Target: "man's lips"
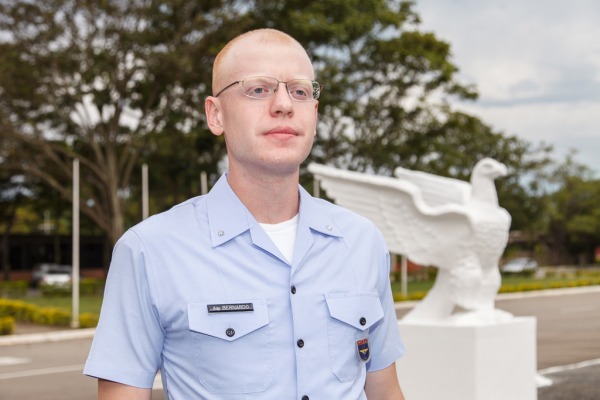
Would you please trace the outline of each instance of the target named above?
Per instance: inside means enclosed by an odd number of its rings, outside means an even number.
[[[266,136],[298,136],[298,134],[294,129],[287,127],[278,127],[270,130],[266,132],[265,133]]]

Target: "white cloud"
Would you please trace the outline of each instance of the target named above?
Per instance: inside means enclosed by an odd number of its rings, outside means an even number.
[[[595,0],[549,1],[524,0],[507,3],[488,0],[419,0],[416,9],[423,21],[422,29],[431,31],[451,44],[455,62],[460,69],[461,80],[478,85],[480,98],[475,104],[461,104],[460,107],[471,111],[498,130],[537,143],[543,140],[555,146],[557,155],[562,157],[571,147],[578,150],[577,160],[600,172],[600,122],[600,28],[600,2]]]

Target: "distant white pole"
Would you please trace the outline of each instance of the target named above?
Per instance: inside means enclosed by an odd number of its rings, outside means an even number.
[[[201,187],[201,194],[203,195],[208,193],[208,187],[207,174],[205,171],[201,171],[200,179]]]
[[[144,219],[148,218],[149,214],[149,210],[148,189],[148,165],[144,163],[142,166],[142,218]]]
[[[321,197],[320,196],[320,184],[319,180],[315,178],[314,180],[313,187],[313,196],[317,198]]]
[[[72,315],[71,328],[79,328],[79,287],[80,255],[80,234],[79,230],[80,226],[79,217],[80,210],[79,177],[79,159],[73,159],[73,174],[72,223]]]
[[[402,255],[401,256],[401,293],[403,297],[407,297],[407,260],[406,256]]]

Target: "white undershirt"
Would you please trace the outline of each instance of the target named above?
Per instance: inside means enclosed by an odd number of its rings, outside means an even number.
[[[259,224],[265,231],[283,255],[290,264],[293,258],[298,221],[298,215],[297,215],[290,220],[275,224],[265,224],[261,223]]]

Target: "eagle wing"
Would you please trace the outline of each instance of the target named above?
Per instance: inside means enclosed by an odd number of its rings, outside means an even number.
[[[412,182],[395,178],[370,175],[342,170],[313,163],[307,168],[319,181],[329,197],[339,205],[349,209],[371,220],[381,231],[391,252],[404,255],[420,265],[432,265],[442,268],[451,268],[457,260],[461,259],[474,241],[474,230],[470,218],[463,205],[449,202],[436,206],[429,205],[423,198],[421,189]]]
[[[471,184],[461,180],[436,175],[420,171],[415,171],[399,167],[394,170],[394,175],[399,179],[410,182],[419,187],[424,201],[429,205],[433,207],[445,204],[466,204],[471,195]]]

